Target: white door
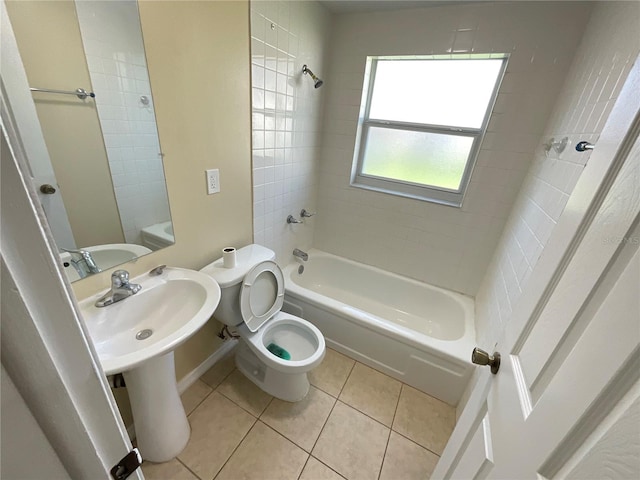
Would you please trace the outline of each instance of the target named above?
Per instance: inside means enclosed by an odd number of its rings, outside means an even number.
[[[0,61],[1,83],[8,101],[11,105],[13,117],[17,128],[22,146],[28,159],[31,179],[37,190],[39,199],[44,210],[53,235],[59,246],[70,249],[75,249],[76,245],[61,194],[50,159],[33,100],[30,93],[26,73],[20,57],[16,41],[4,2],[0,2],[1,44]],[[43,193],[39,187],[43,185],[50,185],[55,188],[55,193]]]
[[[496,349],[502,354],[500,371],[494,376],[487,369],[478,382],[434,473],[433,478],[503,478],[507,479],[586,478],[640,478],[640,157],[638,92],[640,88],[640,68],[636,63],[583,174],[530,280]]]

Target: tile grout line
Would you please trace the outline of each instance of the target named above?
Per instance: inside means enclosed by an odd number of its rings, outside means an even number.
[[[225,376],[218,384],[215,388],[212,387],[212,391],[207,395],[207,397],[214,393],[217,393],[235,405],[239,408],[253,417],[254,421],[249,429],[236,446],[215,475],[212,480],[215,480],[229,461],[246,438],[259,420],[259,416],[256,416],[244,408],[232,399],[228,397],[222,392],[218,390],[218,389],[237,368],[235,368]],[[273,396],[263,411],[264,412],[273,399]],[[191,471],[187,465],[184,466]],[[197,474],[196,477],[202,480]],[[204,383],[211,387],[210,385],[205,382]],[[194,409],[192,413],[196,410]]]
[[[350,377],[352,372],[355,368],[355,365],[359,363],[367,367],[366,365],[360,362],[356,361],[340,392],[338,397],[336,399],[345,405],[353,409],[386,428],[392,430],[393,423],[399,402],[400,395],[405,384],[402,382],[381,372],[378,372],[398,382],[401,386],[401,390],[397,400],[394,412],[394,416],[390,426],[385,425],[384,423],[365,412],[361,410],[357,407],[351,404],[346,401],[339,398]]]
[[[203,398],[191,411],[187,416],[188,419],[204,402],[207,398],[217,391],[217,387],[226,380],[226,379],[233,371],[233,370],[228,374],[220,381],[216,387],[213,387],[209,384],[201,379],[202,376],[198,378],[198,381],[202,381],[210,390]],[[190,467],[179,458],[179,454],[174,458],[181,464],[192,474],[199,480],[204,480],[200,476],[193,471]]]
[[[311,451],[307,451],[302,445],[300,445],[295,441],[284,434],[284,433],[280,432],[274,427],[269,424],[265,421],[263,421],[261,417],[267,411],[268,407],[262,412],[262,413],[258,420],[262,423],[287,440],[292,443],[296,446],[301,449],[306,453],[311,454]]]
[[[333,412],[338,402],[338,398],[347,382],[355,366],[356,361],[355,360],[339,392],[338,393],[337,397],[334,397],[327,392],[324,392],[331,396],[335,399],[334,403],[321,429],[319,434],[314,443],[310,451],[310,456],[315,448],[319,439],[321,436],[325,428],[327,423]]]
[[[223,382],[222,381],[214,391],[218,392],[221,395],[226,399],[230,401],[237,406],[258,420],[261,416],[271,404],[275,397],[268,395],[271,397],[269,401],[258,415],[255,414],[246,408],[241,405],[235,400],[224,394],[224,392],[217,390]],[[244,376],[242,372],[239,373]],[[260,387],[255,386],[258,388]],[[265,393],[267,392],[262,391]]]
[[[191,416],[195,411],[212,393],[216,392],[218,387],[237,369],[235,368],[230,372],[214,387],[209,384],[203,380],[201,380],[202,376],[198,377],[197,381],[200,381],[212,390],[191,410],[187,417]],[[186,391],[182,394],[186,393]]]
[[[424,446],[406,435],[394,429],[394,425],[395,419],[399,405],[400,398],[405,387],[414,388],[402,382],[400,395],[398,398],[398,402],[396,406],[396,410],[395,410],[391,428],[391,431],[401,436],[407,440],[435,455],[436,455],[439,459],[441,455],[437,453],[425,446]]]
[[[310,456],[311,456],[310,452],[307,452],[303,447],[299,445],[291,439],[279,432],[274,428],[265,422],[258,418],[258,422],[259,422],[271,430],[277,435],[283,438],[287,441],[291,443],[307,454],[307,458],[297,478],[299,478],[303,471],[307,463]]]
[[[198,475],[181,460],[176,455],[176,460],[181,464],[191,473],[199,480],[204,480],[203,478]]]
[[[342,478],[346,480],[347,480],[345,476],[339,473],[339,472],[316,457],[310,454],[309,457],[314,459],[329,469],[337,475]]]
[[[240,441],[236,446],[215,475],[214,476],[212,480],[215,480],[220,474],[233,456],[255,426],[256,424],[259,420],[258,418],[252,415],[253,416],[255,420],[249,429]]]
[[[406,435],[398,431],[393,428],[393,422],[392,425],[392,430],[397,434],[417,445],[440,458],[442,455],[421,444],[417,441]],[[451,407],[450,405],[435,397],[429,394],[415,388],[408,384],[402,383],[402,390],[406,387],[417,391],[437,401],[445,404]],[[457,426],[457,422],[454,423],[454,429],[456,424]],[[395,420],[395,412],[394,414],[394,422]],[[452,435],[450,433],[449,437]],[[396,411],[397,414],[397,408]]]
[[[389,434],[383,455],[383,461],[382,461],[378,475],[378,480],[379,480],[384,466],[386,455],[390,441],[391,433],[394,432],[393,427],[399,404],[402,393],[404,387],[404,383],[401,383],[401,387],[395,407],[393,416],[389,430]]]
[[[297,477],[297,480],[301,480],[300,479],[308,463],[310,458],[311,458],[311,454],[308,454],[308,456],[304,464],[300,473]]]
[[[435,455],[436,455],[439,459],[442,455],[435,452],[427,447],[424,446],[407,436],[395,430],[392,430],[393,432],[416,445]]]
[[[208,386],[210,390],[197,404],[187,415],[187,417],[190,417],[193,412],[194,412],[212,393],[216,390],[204,382],[203,383]],[[198,381],[200,381],[199,378]]]

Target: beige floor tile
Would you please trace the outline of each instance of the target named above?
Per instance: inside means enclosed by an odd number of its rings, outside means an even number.
[[[189,415],[208,395],[212,392],[212,388],[200,380],[198,380],[188,388],[181,396],[182,403],[184,407],[186,414]]]
[[[311,385],[308,395],[301,401],[293,403],[280,400],[275,398],[259,419],[307,451],[311,450],[323,427],[325,422],[328,417],[335,402],[335,398]]]
[[[300,480],[343,480],[343,477],[313,457],[310,457],[299,479]]]
[[[142,469],[144,475],[147,480],[198,480],[198,478],[190,472],[187,468],[176,459],[174,459],[165,463],[159,463],[143,462]]]
[[[433,471],[439,458],[438,456],[415,443],[392,431],[385,456],[380,477],[380,480],[424,480],[429,478]]]
[[[406,385],[403,385],[393,425],[394,430],[439,455],[441,454],[455,426],[455,408],[426,394]]]
[[[338,401],[331,414],[312,452],[313,456],[350,480],[360,480],[377,479],[381,466],[389,434],[389,429],[360,412]]]
[[[253,425],[256,419],[244,410],[217,392],[212,392],[192,413],[189,418],[191,429],[191,437],[186,447],[178,457],[181,461],[202,479],[212,479],[219,471]]]
[[[215,480],[248,480],[252,479],[259,480],[296,480],[300,474],[308,457],[307,453],[267,426],[259,420],[254,426],[219,474]]]
[[[235,368],[235,354],[231,353],[219,361],[200,377],[203,382],[215,389]]]
[[[388,376],[358,362],[357,361],[339,397],[340,400],[386,425],[391,427],[401,388],[402,383]]]
[[[273,397],[262,390],[247,378],[240,372],[240,371],[235,370],[227,377],[223,383],[219,385],[216,391],[221,393],[255,416],[259,417],[271,401]]]
[[[345,383],[355,362],[354,360],[331,349],[327,348],[323,361],[317,368],[309,372],[309,377],[310,383],[333,396],[337,397]]]

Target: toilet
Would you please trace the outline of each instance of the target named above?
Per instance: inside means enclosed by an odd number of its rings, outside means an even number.
[[[222,257],[200,270],[215,279],[221,288],[221,299],[213,317],[233,329],[240,337],[235,359],[237,367],[242,373],[264,391],[277,398],[291,402],[301,401],[307,394],[309,389],[307,373],[321,363],[325,353],[325,341],[321,332],[313,325],[304,319],[280,311],[284,302],[284,275],[274,260],[275,252],[256,243],[237,250],[235,267],[225,269]]]

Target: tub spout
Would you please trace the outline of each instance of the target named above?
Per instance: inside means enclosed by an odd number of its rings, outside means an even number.
[[[293,250],[293,254],[294,256],[299,258],[304,261],[307,261],[308,259],[308,254],[301,250],[297,248]]]

